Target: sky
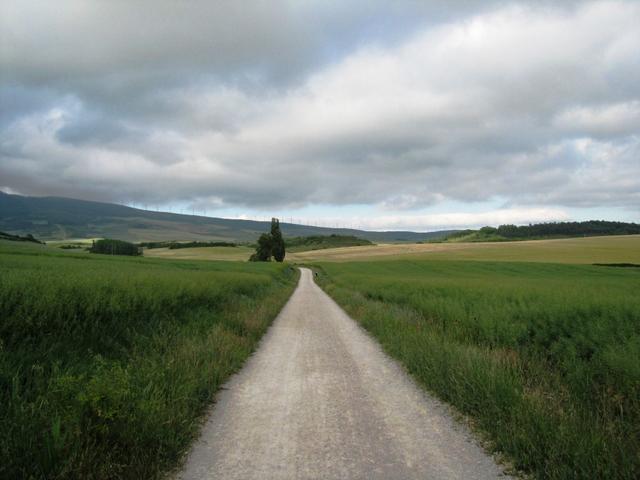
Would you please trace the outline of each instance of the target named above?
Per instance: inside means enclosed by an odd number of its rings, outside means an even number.
[[[344,0],[199,1],[125,0],[4,0],[0,7],[0,190],[26,195],[51,195],[119,203],[145,208],[235,218],[265,219],[275,215],[287,221],[378,230],[431,230],[552,221],[598,219],[640,222],[640,1],[630,1]]]

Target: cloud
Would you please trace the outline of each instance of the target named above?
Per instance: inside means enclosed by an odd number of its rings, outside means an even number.
[[[554,125],[566,131],[573,131],[588,134],[594,137],[615,137],[616,135],[625,136],[640,132],[640,100],[632,100],[624,103],[605,104],[594,107],[590,106],[574,107],[558,114],[554,120]]]
[[[521,224],[538,223],[556,221],[565,221],[570,219],[570,215],[564,210],[555,208],[506,208],[473,213],[465,212],[442,213],[425,215],[421,214],[406,214],[380,215],[373,217],[352,216],[342,217],[324,217],[310,222],[324,226],[347,226],[361,229],[377,231],[433,231],[449,229],[477,228],[488,225]]]
[[[476,228],[488,225],[518,224],[539,223],[553,221],[564,221],[570,218],[565,211],[558,209],[541,208],[529,209],[503,209],[477,213],[456,213],[425,215],[415,215],[383,216],[361,222],[363,227],[372,230],[432,230],[447,229]]]
[[[9,2],[3,8],[0,49],[2,101],[7,108],[0,124],[0,184],[29,194],[55,194],[103,200],[159,203],[188,202],[205,207],[298,208],[310,205],[374,205],[389,212],[404,211],[401,222],[430,221],[410,213],[424,207],[451,202],[476,203],[501,198],[526,221],[552,218],[566,207],[609,206],[637,211],[640,204],[640,49],[640,5],[633,2],[491,2],[400,2],[390,7],[384,2],[348,2],[347,6],[279,1],[241,6],[231,2],[202,2],[195,9],[177,2],[112,2],[55,5]]]

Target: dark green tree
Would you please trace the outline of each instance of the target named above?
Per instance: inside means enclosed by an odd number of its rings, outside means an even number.
[[[284,260],[285,254],[285,245],[279,225],[279,220],[275,218],[272,218],[271,229],[270,233],[264,233],[259,237],[255,253],[250,257],[249,261],[270,261],[272,256],[273,256],[276,261],[281,262]]]
[[[256,248],[256,252],[251,256],[250,261],[263,261],[265,262],[270,261],[272,254],[272,239],[270,234],[265,233],[260,236],[258,240],[258,244]]]
[[[271,229],[272,253],[273,257],[277,262],[281,262],[284,260],[286,252],[285,251],[285,244],[279,225],[279,220],[276,218],[272,218]]]
[[[113,239],[101,239],[93,242],[92,246],[89,250],[90,253],[106,254],[113,255],[127,255],[136,256],[141,255],[141,249],[136,245],[125,241]]]

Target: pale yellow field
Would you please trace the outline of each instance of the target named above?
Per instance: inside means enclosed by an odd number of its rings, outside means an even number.
[[[84,247],[90,247],[93,241],[99,238],[91,239],[93,238],[79,238],[77,239],[53,240],[46,241],[46,245],[52,247],[59,247],[63,245],[76,245]]]
[[[287,254],[287,260],[298,262],[323,261],[365,261],[398,259],[402,258],[411,259],[472,260],[550,262],[567,263],[631,263],[640,264],[640,235],[612,236],[508,242],[408,244],[386,244],[329,249]]]
[[[255,250],[248,247],[239,246],[237,247],[206,247],[175,249],[162,248],[152,249],[145,249],[143,253],[144,257],[157,258],[175,259],[182,260],[218,260],[241,261],[247,261],[251,255]]]
[[[629,236],[612,236],[509,242],[464,243],[386,244],[318,250],[294,253],[287,252],[286,261],[301,263],[317,261],[361,261],[405,259],[516,261],[574,263],[631,263],[640,264],[640,234]],[[248,247],[239,246],[234,248],[226,247],[213,247],[178,249],[144,249],[144,256],[156,258],[187,260],[217,260],[246,261],[254,250]]]

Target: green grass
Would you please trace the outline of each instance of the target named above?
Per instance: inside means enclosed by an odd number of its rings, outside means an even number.
[[[345,247],[372,245],[374,244],[370,241],[350,235],[321,235],[301,237],[286,238],[285,241],[287,252],[302,252],[306,251]]]
[[[542,479],[633,479],[640,475],[640,294],[640,273],[639,269],[538,263],[416,260],[418,261],[321,263],[321,282],[326,290],[383,345],[387,352],[403,363],[411,374],[428,389],[460,410],[491,440],[494,449],[506,453],[516,467]]]
[[[284,264],[167,261],[132,257],[116,257],[71,253],[52,248],[0,242],[0,432],[0,478],[72,478],[93,479],[126,478],[158,478],[175,466],[197,431],[201,416],[222,382],[244,362],[293,289],[295,272]]]
[[[143,256],[150,258],[158,258],[176,260],[211,260],[218,261],[222,260],[231,261],[248,261],[251,254],[255,252],[255,248],[240,245],[236,247],[208,247],[188,248],[174,249],[164,248],[144,249]]]

